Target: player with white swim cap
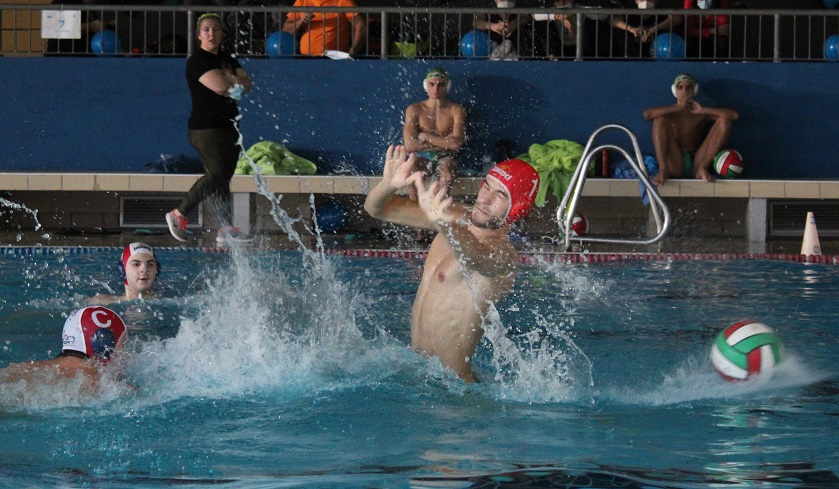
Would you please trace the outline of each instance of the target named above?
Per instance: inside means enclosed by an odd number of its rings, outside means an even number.
[[[408,156],[404,146],[392,146],[388,149],[382,180],[369,192],[364,208],[372,217],[399,224],[438,231],[427,254],[421,281],[412,309],[411,345],[413,349],[426,355],[438,357],[443,365],[453,370],[467,382],[477,381],[470,365],[475,349],[483,334],[482,322],[491,305],[503,299],[512,287],[519,261],[518,254],[509,237],[511,224],[526,217],[533,208],[540,181],[538,173],[526,161],[508,160],[498,164],[489,171],[471,208],[453,201],[439,182],[425,183],[421,172],[413,170],[415,154]],[[415,202],[395,194],[411,185],[417,190],[419,201]]]
[[[723,108],[715,108],[704,106],[695,100],[699,87],[697,80],[689,74],[684,73],[677,76],[671,86],[671,91],[677,100],[674,105],[648,108],[643,114],[646,119],[652,122],[652,138],[660,171],[652,180],[655,185],[662,185],[670,178],[692,177],[706,181],[715,180],[710,170],[715,155],[727,145],[734,124],[739,118],[739,113],[733,109]]]
[[[99,306],[90,306],[73,311],[66,320],[62,332],[62,352],[52,359],[12,364],[0,371],[0,382],[24,382],[28,383],[55,382],[63,378],[74,378],[78,376],[85,376],[84,380],[96,382],[100,379],[102,366],[107,364],[121,349],[127,337],[126,325],[118,314],[107,308]]]
[[[117,265],[120,278],[124,281],[124,295],[97,295],[89,300],[87,304],[100,305],[137,299],[146,299],[153,296],[153,289],[160,272],[160,264],[156,257],[152,247],[142,242],[135,242],[126,246]]]

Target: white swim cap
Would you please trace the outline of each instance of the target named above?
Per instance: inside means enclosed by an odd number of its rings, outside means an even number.
[[[123,320],[113,311],[107,308],[99,306],[92,306],[73,311],[64,323],[62,338],[63,344],[62,351],[70,350],[80,352],[88,357],[94,357],[104,363],[108,362],[124,334],[126,329]]]
[[[695,78],[691,75],[686,73],[682,73],[677,76],[674,81],[671,87],[671,92],[675,97],[678,84],[682,81],[686,80],[690,82],[694,85],[694,91],[693,96],[697,96],[699,89],[699,85]]]

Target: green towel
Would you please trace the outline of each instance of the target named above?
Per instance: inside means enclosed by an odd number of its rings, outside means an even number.
[[[584,149],[581,145],[575,142],[566,140],[553,140],[543,144],[534,144],[530,146],[528,153],[519,156],[518,158],[530,163],[539,174],[541,183],[536,198],[536,206],[543,207],[549,192],[558,198],[563,196],[570,183],[571,178],[578,165]],[[593,167],[588,170],[589,174],[593,174]]]
[[[235,173],[249,175],[254,172],[247,157],[253,160],[262,175],[312,175],[316,173],[317,167],[313,162],[292,153],[283,145],[272,141],[261,141],[250,147],[243,156],[239,159]]]

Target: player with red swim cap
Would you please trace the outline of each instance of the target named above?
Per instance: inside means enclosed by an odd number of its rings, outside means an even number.
[[[54,383],[61,380],[82,376],[84,381],[82,387],[92,388],[94,383],[99,381],[102,372],[101,367],[109,362],[119,351],[126,340],[127,333],[125,324],[119,315],[110,309],[99,306],[92,306],[73,311],[66,320],[62,332],[62,352],[52,359],[12,364],[0,371],[0,383],[13,382],[24,382],[28,384],[41,383]]]
[[[424,182],[422,173],[413,171],[414,155],[408,155],[403,146],[392,146],[388,149],[382,180],[369,192],[364,208],[374,218],[437,232],[428,252],[421,281],[412,310],[411,345],[414,350],[429,356],[437,357],[443,365],[453,370],[467,382],[477,381],[471,367],[472,356],[483,334],[482,324],[491,304],[501,301],[509,292],[514,282],[519,257],[509,237],[511,224],[526,217],[533,208],[540,181],[538,173],[526,161],[508,160],[498,164],[490,170],[479,191],[475,203],[470,207],[455,202],[438,182]],[[417,189],[418,198],[416,202],[395,194],[410,187]]]
[[[153,289],[160,272],[160,264],[156,257],[152,247],[142,242],[135,242],[126,246],[117,265],[119,275],[124,285],[124,294],[120,296],[107,294],[97,295],[89,300],[87,304],[96,305],[101,305],[136,299],[147,299],[153,296]]]

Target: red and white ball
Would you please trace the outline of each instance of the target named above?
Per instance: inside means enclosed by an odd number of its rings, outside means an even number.
[[[718,152],[714,159],[714,170],[721,178],[737,178],[742,174],[744,167],[742,157],[738,151],[731,149],[726,149]]]
[[[729,381],[745,380],[755,376],[769,373],[775,366],[781,362],[780,342],[772,330],[765,324],[748,320],[743,320],[730,325],[718,334],[711,349],[710,359],[717,372],[725,379]]]
[[[571,221],[571,236],[584,236],[588,233],[589,229],[589,222],[587,218],[582,214],[576,211]]]

